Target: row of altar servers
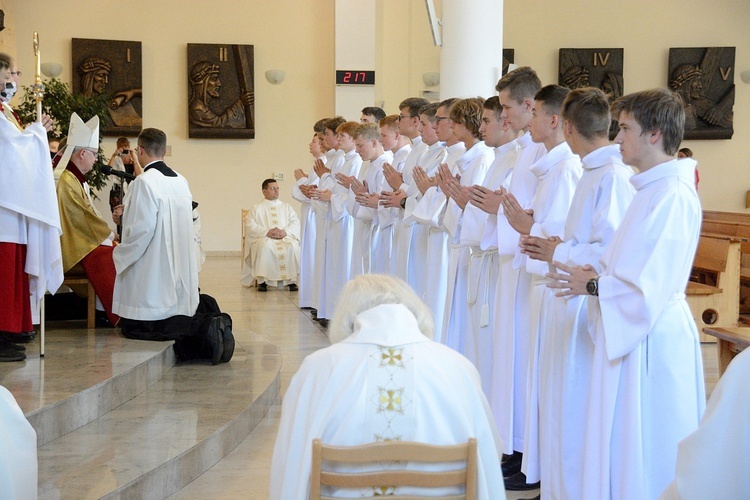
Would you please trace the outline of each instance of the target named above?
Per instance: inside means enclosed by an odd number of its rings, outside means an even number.
[[[329,150],[320,158],[331,171],[318,178],[313,169],[298,180],[292,191],[293,198],[301,203],[301,232],[300,307],[316,309],[317,319],[330,318],[345,282],[362,273],[392,274],[408,282],[434,313],[435,339],[469,358],[477,368],[503,442],[504,454],[512,455],[522,441],[538,442],[538,424],[524,425],[528,365],[522,362],[533,349],[530,335],[514,341],[514,334],[502,336],[504,345],[499,345],[497,331],[529,331],[539,324],[542,291],[537,286],[549,270],[549,264],[533,261],[520,253],[519,236],[504,217],[487,213],[470,203],[462,209],[435,186],[421,194],[411,174],[416,165],[432,178],[441,163],[447,164],[453,174],[460,174],[461,186],[482,185],[493,190],[510,187],[514,169],[525,178],[518,180],[515,194],[522,206],[530,206],[539,182],[529,168],[547,154],[544,144],[534,143],[528,130],[509,143],[491,149],[481,140],[467,150],[462,142],[446,147],[442,141],[428,147],[416,136],[407,150],[400,150],[400,159],[388,151],[372,162],[363,161],[355,151]],[[368,181],[370,192],[392,191],[381,170],[387,162],[403,174],[402,190],[408,195],[404,208],[367,208],[357,203],[354,192],[335,181],[338,173]],[[564,175],[549,179],[536,196],[554,191],[555,206],[546,208],[559,211],[548,220],[556,234],[563,235],[568,208],[582,171],[579,158],[563,143],[562,148],[576,166]],[[308,185],[332,191],[330,202],[308,198],[299,187]],[[531,469],[527,469],[528,483],[539,480],[538,456],[527,456]],[[616,144],[607,153],[619,157]],[[559,163],[558,153],[549,162]],[[496,380],[509,382],[498,386]],[[528,306],[516,309],[516,303]]]

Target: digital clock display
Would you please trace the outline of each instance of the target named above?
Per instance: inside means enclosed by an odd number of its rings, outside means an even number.
[[[375,85],[375,71],[355,70],[336,70],[336,85]]]

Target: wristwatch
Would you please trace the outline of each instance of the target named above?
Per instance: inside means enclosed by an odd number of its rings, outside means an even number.
[[[598,282],[599,276],[592,278],[587,282],[586,286],[586,290],[589,294],[593,296],[597,296],[599,295],[598,290]]]
[[[406,202],[406,198],[402,198],[400,201],[400,205],[402,209],[405,209]]]

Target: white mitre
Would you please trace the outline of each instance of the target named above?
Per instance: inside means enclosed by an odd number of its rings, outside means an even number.
[[[71,116],[68,134],[65,147],[62,153],[62,157],[58,164],[61,167],[60,172],[66,168],[75,147],[89,148],[98,151],[99,147],[99,117],[95,116],[85,123],[75,112]]]

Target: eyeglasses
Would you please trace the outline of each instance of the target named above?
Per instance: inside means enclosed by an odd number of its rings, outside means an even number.
[[[11,70],[11,75],[15,75],[19,77],[22,77],[22,72],[20,71],[12,72]]]
[[[410,116],[406,116],[399,114],[398,118],[400,119],[398,120],[406,119],[415,118],[417,117]]]
[[[95,158],[98,157],[98,151],[95,151],[91,149],[86,149],[84,150],[92,154]]]

